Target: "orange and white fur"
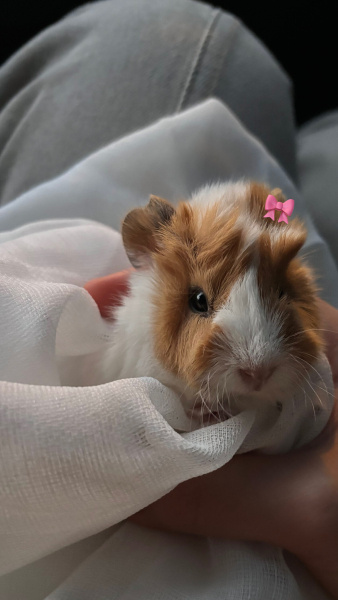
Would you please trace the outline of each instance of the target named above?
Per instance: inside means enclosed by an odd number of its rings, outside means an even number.
[[[284,200],[280,190],[271,190],[263,184],[242,181],[235,183],[217,184],[200,189],[189,201],[183,201],[174,206],[160,198],[152,197],[146,207],[135,209],[128,213],[122,225],[123,242],[131,263],[137,268],[130,280],[130,292],[120,307],[112,309],[114,340],[96,365],[96,383],[135,377],[152,377],[178,392],[188,415],[203,421],[220,420],[243,409],[272,403],[280,410],[309,376],[322,351],[322,341],[318,333],[319,320],[312,272],[297,255],[306,238],[305,226],[296,218],[287,224],[263,218],[265,201],[269,192]]]

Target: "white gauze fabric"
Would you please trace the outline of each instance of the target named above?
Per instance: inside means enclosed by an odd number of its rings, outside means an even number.
[[[82,288],[86,281],[129,266],[117,230],[121,218],[131,207],[145,203],[150,192],[175,200],[188,195],[205,182],[247,176],[278,186],[296,201],[296,209],[309,228],[309,237],[305,250],[320,274],[326,299],[337,305],[338,276],[323,240],[317,235],[291,182],[268,153],[220,102],[210,101],[176,117],[170,118],[99,151],[59,178],[30,191],[0,211],[0,390],[0,570],[3,575],[61,548],[115,525],[108,539],[79,566],[43,597],[47,600],[80,600],[107,599],[140,600],[272,598],[278,600],[326,597],[304,571],[289,567],[281,550],[261,544],[238,543],[154,532],[123,521],[129,516],[163,496],[184,480],[211,472],[228,462],[236,452],[259,448],[281,451],[313,439],[326,424],[331,410],[332,380],[325,359],[316,368],[311,384],[321,386],[313,402],[322,408],[317,412],[301,395],[289,409],[271,417],[248,410],[225,422],[189,433],[189,424],[176,394],[150,377],[118,381],[99,386],[82,387],[81,374],[87,355],[102,348],[110,330],[90,295]],[[25,599],[35,599],[28,589]]]

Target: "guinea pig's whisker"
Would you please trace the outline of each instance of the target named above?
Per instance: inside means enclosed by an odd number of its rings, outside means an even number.
[[[307,365],[311,367],[318,375],[319,376],[319,380],[322,381],[326,389],[327,394],[333,396],[335,395],[329,392],[326,384],[323,378],[320,374],[313,366],[313,365],[308,364],[306,361],[304,361]],[[316,357],[308,353],[303,353],[310,357],[315,358],[317,358]],[[301,360],[305,360],[299,357],[297,357]],[[317,384],[314,385],[316,385],[319,387],[321,387]],[[323,388],[319,388],[322,389],[324,392]]]
[[[204,401],[201,389],[198,393],[198,397],[199,395],[201,400],[200,407],[200,414],[199,418],[200,424],[203,428],[203,407]]]
[[[329,394],[329,392],[326,385],[324,380],[318,371],[310,364],[306,361],[300,357],[296,357],[299,358],[297,359],[303,362],[308,366],[313,369],[318,376],[319,376],[319,380],[323,382],[325,386],[326,390],[326,393]],[[307,353],[304,353],[311,357],[312,357],[312,355]],[[320,398],[317,395],[318,399]]]
[[[219,370],[217,363],[212,370],[208,374],[206,379],[204,383],[205,395],[207,397],[208,405],[206,403],[206,407],[209,413],[209,418],[208,423],[210,422],[211,418],[215,419],[219,422],[223,422],[222,421],[219,410],[220,401],[219,392],[219,387],[220,383],[218,379],[217,387],[214,392],[211,387],[211,382],[216,375]],[[211,397],[215,392],[216,396],[216,409],[211,408],[215,403],[215,399]]]
[[[226,382],[227,375],[225,375],[223,388],[222,389],[222,395],[223,403],[221,403],[221,406],[223,411],[227,416],[231,416],[229,399],[229,395],[227,391]],[[229,404],[229,408],[224,406],[224,396],[226,395],[227,404]]]
[[[298,388],[303,392],[304,400],[304,405],[306,408],[307,404],[307,395],[304,386],[304,377],[298,374],[297,381],[298,379],[298,381],[296,389],[298,389]],[[295,410],[295,401],[293,396],[293,406]]]
[[[296,382],[296,389],[298,389],[298,388],[303,391],[305,398],[304,380],[304,378],[302,374],[299,369],[298,365],[295,366],[297,367],[290,367],[295,376]],[[294,400],[295,393],[293,396],[293,408],[295,412],[295,398]],[[306,397],[305,399],[305,407],[306,405]]]
[[[190,432],[192,429],[192,422],[194,413],[196,408],[197,398],[196,396],[196,398],[193,405],[192,409],[189,410],[190,414],[190,421],[189,426]],[[184,395],[184,392],[183,392],[180,397],[181,400]]]
[[[322,409],[323,407],[323,403],[319,395],[314,388],[310,382],[309,383],[310,386],[317,398],[320,406],[321,406]]]
[[[322,401],[321,400],[318,394],[313,387],[310,381],[310,377],[308,373],[306,373],[305,374],[305,378],[308,384],[314,393],[317,397],[318,400],[321,407],[323,407]],[[310,399],[313,410],[315,419],[316,419],[316,413],[314,404],[311,398]],[[299,358],[293,357],[296,362],[300,361],[298,360],[304,360]],[[303,362],[307,364],[306,361],[303,361]],[[308,374],[308,378],[306,375]]]
[[[297,384],[297,389],[298,387],[303,391],[305,407],[307,406],[307,402],[308,396],[304,388],[304,380],[307,381],[307,380],[306,376],[307,372],[303,365],[297,361],[296,360],[294,356],[290,353],[290,358],[295,362],[296,362],[297,366],[297,368],[296,375],[298,382],[300,377],[300,383]]]
[[[224,372],[226,373],[223,373],[224,378],[224,382],[218,403],[220,407],[221,412],[225,413],[227,416],[231,416],[230,407],[230,395],[227,386],[227,381],[229,376],[229,372]],[[226,406],[224,405],[224,401],[226,401]],[[217,387],[218,388],[219,386],[219,382]]]
[[[210,422],[210,418],[212,414],[212,412],[210,406],[211,402],[210,383],[210,372],[207,377],[207,401],[205,404],[208,411],[208,415],[207,426],[209,426]]]
[[[305,369],[306,368],[310,368],[318,375],[321,380],[322,378],[320,374],[315,368],[314,366],[304,359],[298,356],[297,359],[306,365]],[[310,357],[312,358],[316,358],[316,357],[308,353],[304,353],[306,352],[302,353],[305,354]]]
[[[296,367],[290,366],[290,370],[294,373],[296,380],[296,389],[300,388],[303,392],[304,393],[305,407],[306,405],[306,399],[304,387],[303,388],[304,379],[299,371],[299,367],[298,369],[294,368]],[[294,394],[292,397],[293,405],[293,409],[295,413],[295,403]]]
[[[225,376],[225,381],[222,389],[221,402],[221,407],[222,411],[227,417],[231,417],[232,416],[231,407],[231,402],[230,395],[227,389],[227,385],[226,382],[227,376]]]
[[[208,394],[209,404],[211,403],[211,399],[210,386],[210,373],[209,371],[207,378],[207,386]]]
[[[220,381],[218,381],[216,393],[217,404],[216,409],[217,414],[221,415],[220,416],[220,422],[222,422],[222,413],[226,413],[227,414],[222,403],[222,401],[224,393],[224,385],[223,387],[221,395],[219,392]]]
[[[187,384],[185,385],[183,390],[179,396],[179,399],[182,400],[182,399],[185,395],[186,390],[189,388],[189,384]]]
[[[331,392],[329,391],[325,382],[323,378],[321,376],[320,378],[320,382],[321,380],[325,387],[325,389],[320,386],[319,383],[313,382],[314,385],[318,388],[324,392],[329,396],[333,397],[334,399],[335,395]]]
[[[297,332],[288,336],[287,335],[286,341],[287,341],[292,338],[297,336],[302,335],[307,332],[321,332],[334,333],[338,334],[338,330],[332,330],[321,328],[307,328],[309,329],[305,329],[299,332]]]
[[[219,409],[218,411],[219,403],[219,382],[217,383],[216,392],[216,414],[219,414]]]
[[[189,409],[190,415],[190,421],[189,425],[191,431],[192,428],[192,422],[194,415],[194,414],[196,411],[196,405],[198,401],[198,398],[199,392],[197,392],[197,395],[194,401],[193,407]],[[188,382],[184,387],[183,390],[179,396],[179,399],[181,402],[185,395],[188,388],[189,390],[190,386]],[[202,401],[203,403],[203,398]]]
[[[289,367],[290,371],[294,374],[296,381],[300,382],[297,384],[301,386],[304,381],[304,378],[297,365],[296,366],[290,365]]]
[[[312,398],[307,394],[306,393],[304,389],[303,388],[305,399],[305,407],[307,403],[307,400],[309,400],[310,404],[311,407],[313,412],[314,417],[315,421],[317,417],[314,404]],[[309,384],[308,380],[307,381]]]
[[[316,361],[319,358],[314,355],[313,354],[302,351],[302,355],[303,354],[312,358]],[[297,357],[300,358],[301,360],[301,358],[302,357]],[[303,361],[304,360],[306,359],[302,359]]]
[[[307,404],[307,397],[306,392],[304,388],[304,377],[299,376],[298,378],[297,376],[298,383],[296,383],[296,391],[298,388],[303,392],[304,400],[304,405],[306,408]],[[293,400],[293,407],[294,405],[294,398]]]
[[[325,389],[319,386],[320,385],[315,383],[316,387],[317,387],[324,392],[326,392],[327,395],[333,397],[331,398],[335,398],[335,395],[327,390],[328,389]],[[324,384],[325,386],[325,381]]]
[[[205,408],[207,409],[207,415],[208,413],[208,407],[205,401],[204,397],[204,395],[202,399],[201,414],[201,427],[204,428],[205,426],[205,418],[204,418],[206,413]]]
[[[229,375],[227,372],[225,375],[224,386],[226,391],[227,401],[227,402],[229,406],[229,410],[230,416],[232,415],[231,400],[231,392],[230,394],[227,388],[227,380],[229,376]],[[234,403],[236,404],[235,400]]]
[[[210,410],[208,402],[208,397],[206,402],[205,396],[203,396],[203,397],[203,417],[202,415],[203,423],[203,427],[205,423],[204,424],[205,415],[207,415],[209,419],[210,417]],[[206,392],[207,394],[207,391]]]
[[[306,393],[306,398],[309,399],[310,406],[311,406],[314,418],[315,421],[317,417],[315,409],[314,403],[312,399],[312,397],[307,394]]]
[[[205,424],[204,415],[207,414],[208,416],[208,420],[207,425],[209,425],[211,416],[212,417],[216,418],[205,400],[204,394],[203,391],[202,387],[200,391],[200,396],[202,401],[201,414],[201,418],[203,425],[202,424],[203,428]],[[207,386],[205,389],[206,394],[208,395],[209,399],[209,404],[210,402],[210,394],[209,381],[210,377],[209,376],[206,382],[205,382]],[[207,412],[204,411],[202,412],[204,406]]]
[[[201,400],[200,409],[200,421],[202,428],[203,426],[203,420],[204,408],[205,402],[202,387],[198,393],[198,396],[199,394]]]

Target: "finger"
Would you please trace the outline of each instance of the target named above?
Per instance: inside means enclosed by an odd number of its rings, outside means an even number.
[[[107,276],[91,280],[85,284],[84,289],[90,294],[97,304],[101,314],[104,318],[108,317],[112,306],[119,305],[123,296],[124,296],[128,293],[129,285],[129,279],[130,275],[133,271],[133,269],[128,269]]]

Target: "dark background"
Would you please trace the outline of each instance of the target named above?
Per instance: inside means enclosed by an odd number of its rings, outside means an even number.
[[[211,0],[209,3],[222,8],[236,15],[266,44],[291,77],[294,83],[296,118],[299,125],[321,113],[338,107],[337,47],[336,20],[334,14],[334,3],[322,2],[304,3],[295,1],[291,3],[274,0],[267,2]],[[29,0],[2,0],[0,26],[0,65],[32,37],[84,2],[74,0]]]

